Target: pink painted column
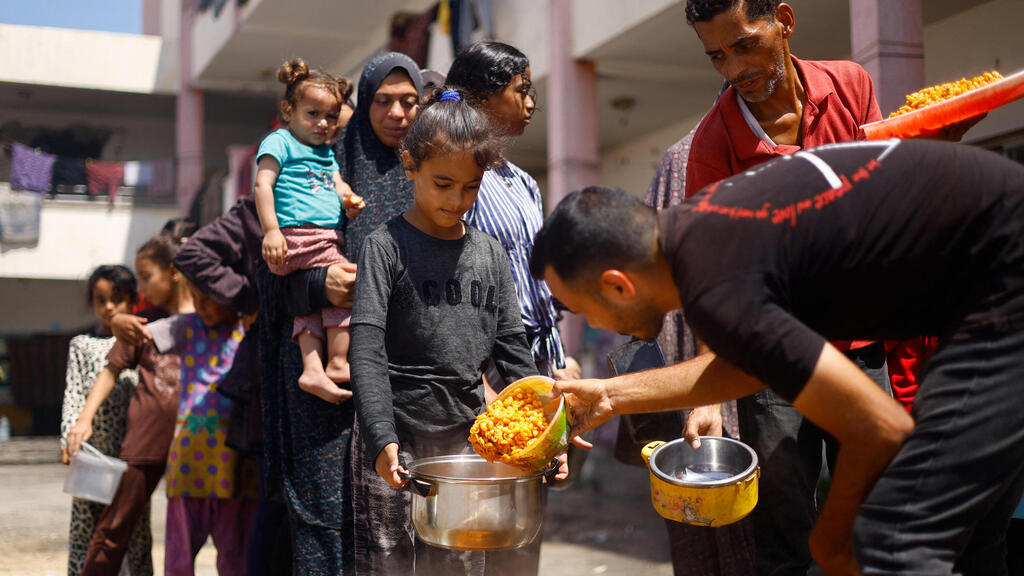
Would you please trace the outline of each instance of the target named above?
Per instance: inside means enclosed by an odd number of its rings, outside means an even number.
[[[251,184],[255,179],[255,167],[250,158],[252,153],[252,145],[245,144],[241,145],[231,145],[227,146],[228,166],[228,174],[224,186],[224,192],[222,196],[222,213],[226,213],[235,203],[238,198],[252,196]],[[245,190],[239,190],[239,185],[244,172],[248,172],[250,188]]]
[[[851,40],[851,52],[854,60],[866,69],[874,81],[877,99],[884,117],[904,104],[906,94],[916,91],[924,87],[924,64],[922,0],[850,0]]]
[[[598,183],[599,154],[598,146],[597,77],[594,62],[573,60],[571,45],[571,0],[549,0],[549,32],[550,68],[548,76],[547,108],[545,112],[548,119],[548,181],[547,206],[549,210],[572,191],[581,187]],[[579,355],[586,321],[582,316],[567,314],[560,327],[567,354]]]
[[[143,28],[142,27],[143,34],[150,35],[161,35],[161,4],[160,0],[143,0],[142,4]]]
[[[184,213],[188,210],[203,181],[203,93],[191,87],[192,73],[191,69],[192,53],[192,25],[197,6],[195,0],[182,0],[182,11],[180,24],[178,93],[176,103],[176,196],[179,209]]]

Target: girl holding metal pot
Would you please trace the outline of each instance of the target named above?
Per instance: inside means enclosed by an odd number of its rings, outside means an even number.
[[[483,370],[491,357],[506,380],[537,373],[519,311],[506,255],[499,242],[464,223],[461,218],[474,202],[485,170],[501,160],[502,138],[458,90],[447,89],[436,94],[418,116],[400,147],[406,177],[414,183],[413,206],[366,237],[360,255],[352,320],[352,383],[358,418],[353,455],[354,512],[361,529],[356,531],[356,572],[372,574],[484,574],[484,554],[437,549],[416,540],[409,512],[412,493],[396,490],[405,484],[406,465],[420,458],[469,453],[468,430],[484,405]]]

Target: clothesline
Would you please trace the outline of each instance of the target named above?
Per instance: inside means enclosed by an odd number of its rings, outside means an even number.
[[[132,187],[150,197],[171,197],[174,193],[174,160],[170,158],[152,161],[109,162],[51,154],[12,140],[9,144],[10,154],[10,181],[12,189],[43,194],[79,193],[80,186],[91,196],[107,194],[112,203],[121,186]],[[6,143],[3,148],[6,155],[8,147]]]

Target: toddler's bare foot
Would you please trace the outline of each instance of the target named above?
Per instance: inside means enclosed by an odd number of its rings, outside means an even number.
[[[339,384],[351,381],[350,370],[350,366],[346,359],[336,358],[331,358],[328,362],[325,372],[328,378],[333,382]]]
[[[328,378],[324,372],[304,371],[300,376],[298,382],[300,389],[316,396],[327,402],[334,404],[339,404],[352,396],[351,391],[340,388]]]

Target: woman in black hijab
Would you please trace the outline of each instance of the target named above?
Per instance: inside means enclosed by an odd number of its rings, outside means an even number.
[[[411,58],[401,53],[389,52],[374,57],[364,68],[358,86],[358,99],[355,112],[337,144],[335,150],[342,178],[350,185],[355,193],[365,199],[366,207],[357,218],[347,223],[343,253],[352,263],[357,261],[363,239],[374,229],[412,205],[412,184],[406,177],[396,150],[416,116],[422,83],[419,68]]]
[[[329,292],[339,298],[339,284],[351,302],[352,269],[336,265],[333,275],[326,268],[304,271],[284,278],[270,274],[261,259],[256,272],[260,298],[260,328],[265,454],[264,481],[273,494],[287,504],[293,532],[293,573],[305,575],[354,574],[354,537],[350,462],[354,404],[349,400],[334,405],[301,390],[296,383],[302,368],[300,352],[290,339],[293,316],[307,314],[328,305]],[[355,263],[363,238],[375,228],[411,205],[412,190],[394,149],[406,133],[418,110],[418,94],[421,84],[418,66],[409,58],[399,53],[385,53],[372,59],[361,74],[356,111],[341,136],[335,150],[343,178],[368,204],[359,217],[347,223],[344,254]]]

